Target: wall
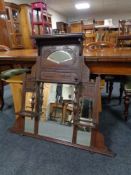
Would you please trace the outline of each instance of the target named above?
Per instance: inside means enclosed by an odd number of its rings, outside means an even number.
[[[52,9],[48,8],[48,13],[52,15],[52,29],[56,29],[56,22],[61,22],[59,21],[67,22],[67,18],[59,13]],[[30,3],[36,1],[34,0],[27,0],[29,1],[25,0],[5,0],[5,2],[10,2],[18,4],[26,3]]]
[[[59,13],[49,8],[48,9],[49,14],[53,15],[52,16],[52,29],[56,29],[56,22],[62,22],[60,21],[67,22],[67,18],[62,15]]]
[[[91,15],[86,14],[82,16],[82,14],[80,17],[80,15],[76,17],[77,16],[73,16],[67,19],[69,20],[67,20],[70,24],[70,22],[84,19],[87,20],[89,18],[91,18],[99,20],[109,19],[112,18],[113,22],[114,25],[118,25],[118,20],[121,19],[131,19],[131,13],[124,13],[124,14],[116,12],[114,15],[114,13],[110,13],[102,14],[104,13],[100,14],[89,14]]]

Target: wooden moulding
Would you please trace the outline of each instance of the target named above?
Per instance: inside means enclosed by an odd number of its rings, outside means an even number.
[[[34,118],[35,122],[34,123],[34,133],[32,134],[24,131],[24,127],[26,112],[24,117],[20,115],[16,121],[11,131],[20,134],[50,141],[57,143],[59,143],[70,146],[79,148],[93,152],[99,153],[110,156],[113,156],[113,154],[106,146],[104,142],[104,138],[102,134],[98,131],[99,121],[99,114],[100,110],[99,105],[100,78],[98,76],[95,81],[91,82],[89,79],[90,75],[90,72],[84,61],[84,57],[80,56],[82,52],[82,48],[83,34],[70,34],[68,35],[60,35],[50,36],[50,35],[34,37],[38,46],[38,53],[39,57],[37,57],[36,65],[35,69],[36,73],[35,86],[36,84],[36,102],[35,107],[33,111],[34,113],[39,114],[40,103],[40,95],[43,96],[40,92],[40,83],[59,83],[74,84],[76,87],[74,95],[75,95],[75,102],[73,110],[74,115],[73,124],[72,142],[71,143],[60,140],[39,135],[38,131],[39,125],[39,115]],[[88,147],[77,144],[77,134],[79,122],[79,115],[80,105],[79,101],[81,98],[85,98],[93,100],[92,118],[95,124],[95,128],[92,128],[91,139],[91,145]],[[63,50],[70,53],[69,50],[71,50],[72,55],[72,59],[60,64],[57,64],[52,61],[52,63],[47,57],[53,52],[58,50]],[[25,104],[25,97],[28,87],[25,82],[28,82],[28,79],[25,79],[23,89],[23,104]],[[25,111],[25,105],[22,105],[22,110],[20,111]],[[50,71],[52,74],[50,75]]]
[[[24,117],[19,117],[16,121],[13,127],[9,129],[12,132],[20,135],[27,136],[38,139],[48,141],[59,144],[63,144],[64,145],[73,147],[88,151],[92,153],[96,153],[104,155],[111,157],[114,157],[115,155],[114,153],[105,146],[104,139],[103,135],[97,130],[95,129],[91,130],[93,131],[91,143],[93,145],[89,147],[73,143],[52,138],[44,136],[38,135],[37,128],[38,130],[37,126],[36,129],[34,133],[34,134],[26,132],[24,132]],[[38,124],[38,120],[36,123]]]

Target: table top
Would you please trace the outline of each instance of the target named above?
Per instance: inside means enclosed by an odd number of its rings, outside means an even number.
[[[17,60],[19,59],[21,61],[32,61],[30,60],[34,61],[33,60],[35,61],[38,54],[37,55],[37,50],[35,49],[18,49],[16,50],[12,50],[0,52],[0,61],[3,61],[1,60],[5,61],[5,59],[10,60],[8,61],[13,60]]]
[[[93,61],[91,62],[98,61],[109,61],[116,62],[114,61],[122,62],[131,62],[131,48],[105,48],[105,49],[94,51],[89,51],[86,49],[84,49],[83,54],[85,58],[86,61]],[[36,49],[18,49],[16,50],[12,50],[1,52],[0,53],[0,61],[4,61],[6,60],[11,61],[15,60],[24,61],[35,61],[38,54]]]
[[[103,49],[94,51],[90,51],[86,49],[85,48],[83,54],[84,56],[86,61],[101,61],[105,62],[103,61],[109,62],[107,61],[112,62],[131,62],[131,48],[105,48]]]

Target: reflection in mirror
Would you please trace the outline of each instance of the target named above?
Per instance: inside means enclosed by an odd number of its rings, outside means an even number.
[[[91,134],[91,129],[84,126],[79,126],[77,132],[77,139],[76,143],[80,145],[89,146],[90,146]]]
[[[67,61],[72,60],[72,58],[71,54],[70,54],[67,52],[62,50],[60,51],[56,51],[49,55],[47,59],[48,60],[49,60],[55,63],[59,64]]]
[[[42,113],[39,121],[39,125],[38,134],[49,138],[57,139],[62,141],[66,141],[72,143],[73,129],[73,108],[75,96],[74,94],[75,90],[75,86],[74,85],[62,84],[54,84],[48,83],[44,84],[44,95],[42,109]],[[81,111],[80,112],[79,123],[77,131],[77,137],[76,144],[87,146],[90,146],[91,131],[90,127],[87,127],[87,124],[92,122],[91,115],[92,101],[88,99],[82,99],[84,100],[80,100]],[[30,133],[34,132],[34,119],[28,118],[30,117],[26,117],[25,120],[25,131],[30,132]],[[26,103],[28,110],[31,109],[31,105],[30,107],[29,105],[31,101],[31,97],[28,95],[27,99],[29,104]]]
[[[34,112],[34,109],[36,108],[34,108],[36,96],[37,95],[33,92],[27,92],[25,98],[25,110],[30,113],[30,112]],[[33,133],[34,131],[34,119],[32,118],[31,120],[28,116],[26,117],[25,118],[25,132],[28,132]]]
[[[93,126],[92,113],[93,101],[91,99],[83,98],[84,99],[80,99],[79,104],[80,102],[80,110],[81,108],[80,112],[79,121],[77,132],[77,138],[76,143],[82,145],[86,146],[90,146],[91,134],[91,129]]]
[[[72,123],[73,105],[73,96],[70,94],[72,94],[74,90],[74,86],[70,85],[62,85],[62,87],[61,88],[59,83],[59,85],[55,84],[51,84],[50,88],[48,97],[46,105],[46,119],[44,122],[41,120],[40,119],[39,126],[39,135],[41,135],[52,138],[64,141],[71,142],[72,140],[73,127]],[[58,90],[62,91],[63,92],[58,92]],[[59,94],[59,99],[58,97]]]

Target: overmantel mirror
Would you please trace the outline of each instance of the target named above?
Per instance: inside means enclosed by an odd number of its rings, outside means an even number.
[[[35,71],[35,77],[32,69],[31,75],[27,75],[24,82],[23,91],[23,103],[19,118],[14,126],[13,131],[38,138],[44,139],[50,141],[76,147],[104,154],[110,155],[112,154],[105,145],[104,142],[103,135],[99,132],[98,128],[99,124],[99,95],[100,79],[97,77],[95,81],[90,81],[89,76],[90,78],[89,70],[84,62],[84,58],[82,55],[82,50],[83,34],[68,34],[64,35],[50,35],[38,36],[34,37],[35,40],[38,47],[38,57],[36,62]]]

